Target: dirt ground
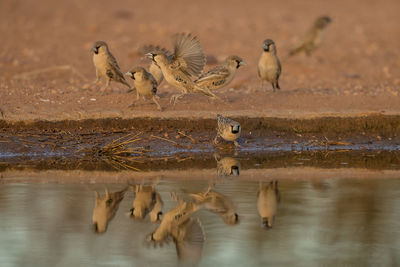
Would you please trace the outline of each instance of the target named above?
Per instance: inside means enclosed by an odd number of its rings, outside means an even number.
[[[129,118],[138,117],[214,117],[217,112],[238,116],[302,117],[328,115],[353,115],[375,113],[400,114],[400,51],[398,47],[400,40],[400,3],[395,0],[375,1],[369,0],[311,1],[213,1],[209,0],[192,2],[179,0],[163,1],[89,1],[85,0],[55,1],[30,1],[2,0],[0,4],[0,31],[1,35],[0,64],[0,118],[10,121],[54,120],[115,117]],[[123,71],[127,71],[130,67],[149,64],[138,51],[145,44],[159,44],[171,49],[171,36],[177,32],[192,32],[198,36],[211,64],[214,58],[221,62],[226,56],[233,54],[241,56],[248,64],[240,69],[233,83],[217,93],[224,101],[211,102],[202,95],[190,95],[175,106],[169,105],[169,97],[178,91],[164,83],[159,87],[159,95],[165,111],[160,113],[151,102],[144,102],[133,108],[128,107],[135,98],[135,94],[127,94],[123,86],[112,84],[112,90],[102,96],[99,85],[94,87],[95,73],[89,49],[94,41],[103,40],[107,42]],[[283,70],[280,82],[282,90],[275,94],[269,86],[262,89],[256,73],[256,65],[261,52],[261,43],[266,38],[271,38],[276,42]],[[322,46],[310,57],[302,55],[291,58],[285,57],[290,50],[319,15],[330,15],[333,19]]]

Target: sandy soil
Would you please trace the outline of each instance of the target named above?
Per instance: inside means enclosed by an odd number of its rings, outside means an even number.
[[[2,37],[0,55],[0,116],[7,120],[29,120],[44,119],[49,120],[117,117],[130,118],[140,116],[183,117],[213,117],[217,111],[233,115],[299,117],[333,114],[360,114],[371,113],[400,114],[400,51],[398,47],[400,40],[400,4],[397,0],[374,1],[369,0],[311,1],[213,1],[189,2],[180,0],[164,1],[83,1],[79,0],[63,1],[28,1],[4,0],[0,3],[0,32]],[[183,31],[195,33],[200,39],[204,50],[210,58],[215,57],[219,62],[232,53],[242,57],[249,65],[240,69],[236,78],[230,86],[217,92],[224,102],[212,102],[200,95],[190,95],[175,106],[168,105],[170,96],[178,91],[164,83],[159,88],[161,104],[166,110],[162,113],[158,112],[153,104],[144,102],[135,108],[127,108],[136,95],[125,93],[125,87],[114,84],[109,94],[101,95],[100,88],[90,84],[96,78],[89,49],[95,40],[107,41],[124,72],[133,66],[148,64],[138,52],[141,46],[150,43],[159,44],[171,49],[170,35]],[[267,37],[275,40],[284,70],[280,82],[282,90],[274,94],[270,87],[262,89],[256,73],[256,64],[261,51],[261,41]],[[325,41],[312,57],[301,56],[286,58],[287,51],[295,44],[317,16],[326,14],[335,20],[329,27]]]

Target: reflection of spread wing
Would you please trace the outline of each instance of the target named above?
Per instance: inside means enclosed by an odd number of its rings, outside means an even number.
[[[226,68],[222,66],[218,66],[201,75],[196,81],[196,83],[207,81],[211,82],[215,81],[219,81],[228,77],[229,75],[229,70]]]
[[[178,254],[178,258],[182,261],[195,263],[200,261],[202,255],[202,251],[205,239],[204,232],[201,223],[198,219],[189,218],[186,222],[179,226],[178,234],[175,238],[177,254]]]
[[[206,62],[206,58],[204,54],[199,41],[197,37],[193,36],[189,33],[189,34],[182,33],[174,35],[174,53],[172,61],[172,68],[178,68],[185,73],[189,75],[194,77],[198,77],[202,71],[204,67]]]

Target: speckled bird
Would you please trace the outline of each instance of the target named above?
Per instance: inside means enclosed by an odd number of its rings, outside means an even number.
[[[166,81],[171,85],[181,91],[181,94],[176,94],[171,97],[171,102],[175,104],[186,94],[190,92],[199,92],[213,99],[218,98],[210,90],[197,86],[192,79],[194,79],[198,77],[202,71],[206,62],[206,58],[204,54],[199,41],[198,38],[189,34],[183,33],[174,35],[174,52],[171,58],[168,54],[162,51],[154,51],[146,54],[147,57],[153,60],[160,68]]]
[[[223,63],[202,74],[195,82],[199,87],[208,89],[213,90],[219,89],[226,86],[231,83],[235,76],[239,67],[246,65],[243,59],[237,56],[228,56]]]
[[[214,139],[214,144],[218,145],[218,138],[221,137],[225,140],[234,142],[235,146],[240,147],[239,142],[238,144],[237,140],[240,136],[241,132],[241,128],[240,123],[228,118],[221,116],[223,115],[217,114],[218,123],[217,130],[217,134],[215,138]]]

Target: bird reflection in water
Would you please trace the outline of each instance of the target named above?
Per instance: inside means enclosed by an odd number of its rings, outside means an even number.
[[[261,182],[259,184],[259,190],[257,196],[257,206],[258,212],[262,219],[262,226],[268,229],[272,228],[277,211],[278,204],[280,201],[280,194],[278,188],[278,181],[272,181],[265,185]]]
[[[183,263],[190,263],[190,265],[195,265],[200,261],[205,238],[203,229],[199,219],[190,216],[200,209],[201,205],[193,202],[189,202],[179,199],[177,205],[166,213],[163,217],[160,224],[155,231],[147,236],[145,242],[147,244],[153,244],[154,246],[161,245],[165,242],[169,242],[172,237],[173,242],[174,242],[179,260]]]
[[[212,190],[210,186],[205,192],[195,193],[188,193],[195,201],[198,205],[202,205],[205,209],[219,215],[227,225],[233,225],[239,223],[239,217],[234,208],[232,201],[226,196],[216,191]]]
[[[94,231],[97,233],[104,233],[107,229],[108,224],[114,217],[118,209],[120,202],[123,200],[127,187],[122,190],[117,192],[110,193],[107,187],[105,190],[105,197],[100,197],[99,193],[95,190],[95,207],[93,211],[92,221],[94,226]]]
[[[241,168],[239,160],[233,157],[222,157],[222,159],[219,155],[215,154],[214,157],[217,162],[217,174],[219,177],[230,176],[239,176]]]
[[[159,193],[155,191],[155,186],[153,183],[151,186],[137,185],[132,185],[131,188],[134,193],[135,197],[133,201],[132,207],[130,211],[131,213],[131,217],[140,220],[144,219],[148,213],[152,223],[160,221],[160,217],[162,214],[163,202]]]

